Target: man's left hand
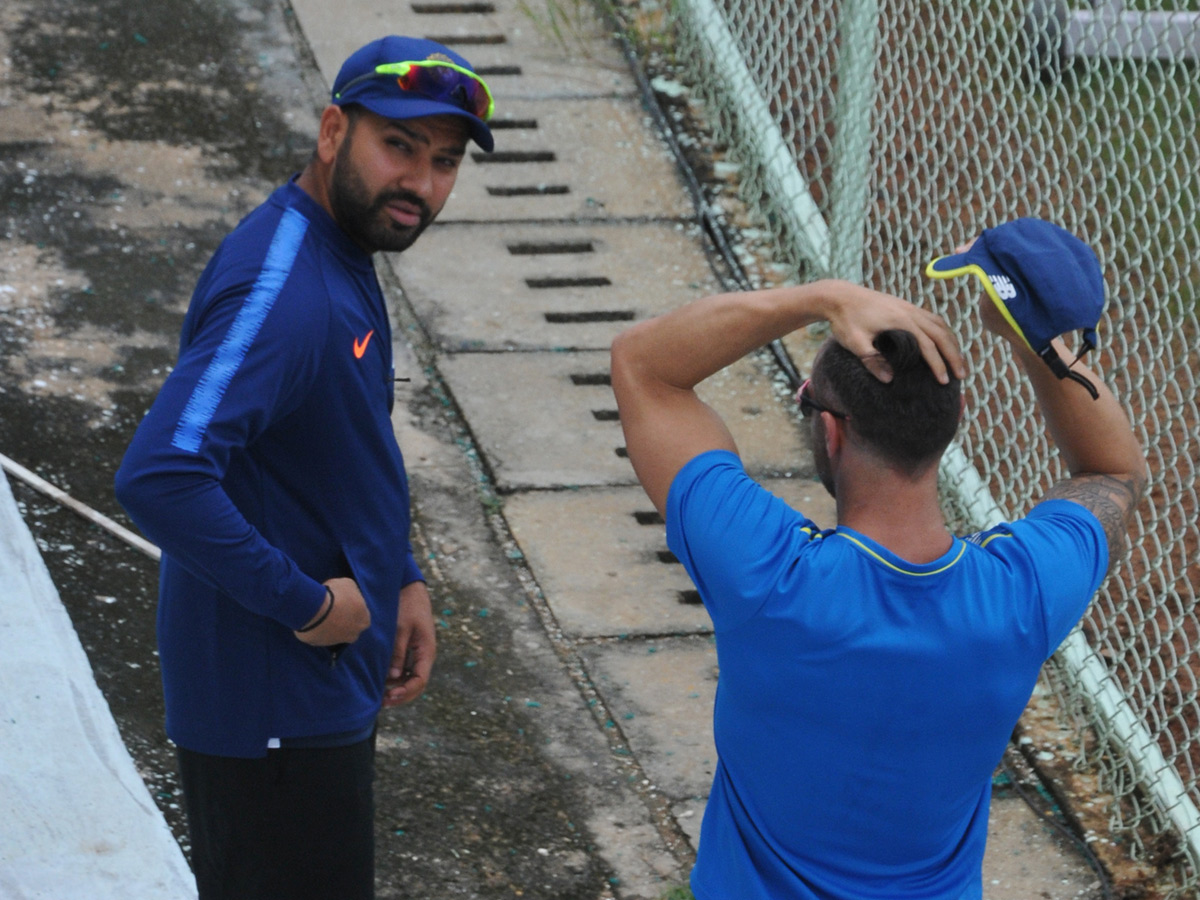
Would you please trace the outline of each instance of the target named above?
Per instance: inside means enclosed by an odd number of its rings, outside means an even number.
[[[418,581],[405,586],[400,593],[399,615],[392,659],[384,690],[383,707],[393,707],[408,704],[419,697],[426,688],[436,655],[436,637],[430,596],[426,584]]]

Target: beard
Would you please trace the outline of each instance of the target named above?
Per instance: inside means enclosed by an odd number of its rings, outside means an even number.
[[[401,252],[413,244],[436,216],[422,198],[411,192],[402,190],[384,192],[373,196],[349,160],[351,140],[347,139],[339,149],[333,169],[329,197],[334,219],[356,244],[369,253],[380,251]],[[412,226],[403,226],[392,220],[385,210],[386,206],[393,201],[402,201],[420,209],[420,222]]]

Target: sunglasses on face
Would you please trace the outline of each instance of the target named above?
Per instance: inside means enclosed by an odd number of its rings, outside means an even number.
[[[795,399],[799,406],[801,415],[805,418],[810,418],[814,412],[826,412],[838,419],[849,420],[849,415],[834,410],[823,405],[814,400],[811,395],[811,379],[806,379],[796,392]]]
[[[368,79],[393,77],[402,91],[454,106],[484,121],[490,119],[494,110],[494,102],[489,88],[479,76],[464,67],[443,60],[424,60],[382,64],[375,67],[374,71],[357,77],[348,82],[334,98],[339,99],[352,87]]]

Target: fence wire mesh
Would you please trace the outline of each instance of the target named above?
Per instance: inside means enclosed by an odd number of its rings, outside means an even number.
[[[1063,470],[1034,412],[1031,394],[1005,350],[978,328],[976,286],[926,282],[923,264],[990,226],[1018,216],[1041,216],[1063,225],[1094,246],[1103,266],[1108,300],[1095,364],[1127,408],[1148,455],[1152,482],[1133,529],[1130,550],[1114,569],[1085,619],[1051,666],[1051,679],[1113,797],[1110,826],[1145,857],[1171,871],[1178,896],[1195,896],[1200,885],[1200,701],[1200,623],[1195,610],[1200,576],[1197,475],[1200,435],[1196,371],[1200,364],[1197,285],[1200,281],[1200,136],[1200,13],[1102,1],[1075,9],[1061,0],[998,0],[969,4],[939,0],[823,0],[801,4],[759,0],[676,0],[672,13],[677,54],[719,138],[740,165],[742,191],[774,233],[778,254],[799,281],[828,275],[850,278],[930,305],[946,316],[975,357],[967,418],[944,474],[948,503],[963,527],[980,527],[998,516],[1022,514]]]

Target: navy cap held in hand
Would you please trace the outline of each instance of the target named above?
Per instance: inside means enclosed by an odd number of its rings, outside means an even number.
[[[1081,330],[1083,343],[1079,356],[1098,345],[1097,327],[1104,305],[1104,284],[1099,262],[1093,250],[1073,234],[1050,222],[1035,218],[1021,218],[984,231],[965,252],[933,259],[924,270],[929,277],[943,279],[970,273],[978,276],[991,300],[1025,343],[1045,361],[1059,378],[1071,378],[1085,385],[1096,398],[1096,388],[1083,376],[1071,371],[1050,344],[1056,336]]]

